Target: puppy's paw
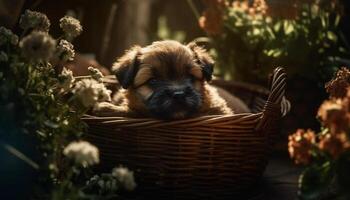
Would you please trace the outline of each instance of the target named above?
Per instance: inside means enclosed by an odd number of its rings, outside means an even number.
[[[98,102],[100,103],[96,103],[92,111],[94,115],[107,117],[108,116],[124,116],[124,115],[126,112],[125,108],[121,106],[118,106],[108,102]]]

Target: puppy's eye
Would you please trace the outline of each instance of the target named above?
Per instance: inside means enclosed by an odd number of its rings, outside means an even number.
[[[189,77],[192,82],[196,81],[197,78],[193,75],[191,73]]]
[[[148,80],[148,84],[153,85],[157,83],[158,82],[157,79],[153,78],[152,78]]]

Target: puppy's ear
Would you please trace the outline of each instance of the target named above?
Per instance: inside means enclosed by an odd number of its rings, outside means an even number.
[[[206,51],[205,49],[199,46],[194,42],[192,42],[187,45],[190,48],[194,54],[196,61],[202,68],[202,72],[204,77],[207,81],[210,81],[212,78],[214,63],[213,59],[211,57]]]
[[[121,86],[125,89],[129,88],[133,83],[140,64],[139,57],[141,54],[141,47],[139,46],[134,46],[129,50],[121,57],[117,60],[117,62],[113,64],[112,71],[116,76],[117,79]]]

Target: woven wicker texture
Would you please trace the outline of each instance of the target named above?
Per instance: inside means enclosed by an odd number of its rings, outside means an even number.
[[[239,193],[248,189],[259,180],[267,164],[270,144],[278,132],[279,119],[288,112],[290,106],[284,95],[286,74],[282,68],[277,68],[274,72],[270,92],[247,87],[243,89],[242,85],[216,84],[232,92],[238,89],[246,93],[245,100],[256,113],[250,113],[215,116],[207,116],[175,121],[164,121],[153,119],[141,119],[118,117],[104,117],[86,116],[82,119],[89,125],[87,139],[99,147],[101,155],[101,169],[107,171],[121,164],[126,166],[135,172],[138,189],[137,193],[141,194],[149,199],[154,197],[166,199],[231,199]],[[267,101],[263,100],[267,96]]]

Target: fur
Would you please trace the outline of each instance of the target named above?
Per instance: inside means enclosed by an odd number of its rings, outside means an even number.
[[[147,117],[153,117],[163,119],[180,119],[204,115],[233,114],[233,110],[228,106],[226,101],[220,96],[218,90],[208,84],[212,77],[214,62],[207,52],[202,48],[192,43],[187,45],[183,45],[175,41],[159,41],[143,48],[136,46],[132,48],[128,51],[114,64],[112,69],[123,89],[119,90],[113,99],[115,104],[105,102],[97,106],[94,110],[96,115],[110,116]]]

